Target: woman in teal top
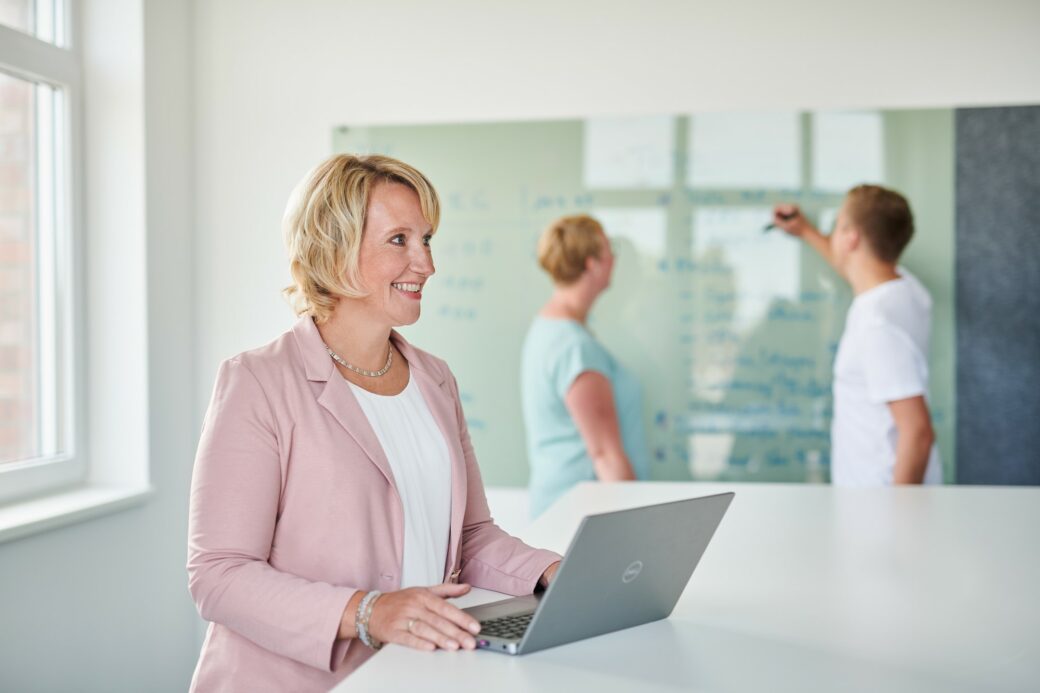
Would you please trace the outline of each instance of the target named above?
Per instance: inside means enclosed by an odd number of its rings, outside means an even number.
[[[537,516],[574,484],[584,480],[629,480],[648,477],[648,462],[642,416],[641,390],[638,380],[609,354],[587,329],[586,318],[597,297],[609,286],[614,260],[610,244],[600,224],[590,216],[580,215],[561,218],[549,226],[539,240],[538,255],[541,266],[550,274],[555,286],[554,293],[535,319],[525,339],[522,361],[522,397],[531,472],[530,487],[532,516]]]

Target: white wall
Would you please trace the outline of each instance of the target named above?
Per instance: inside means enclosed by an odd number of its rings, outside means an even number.
[[[194,419],[194,349],[192,257],[192,44],[191,3],[165,0],[88,0],[83,9],[92,35],[87,37],[87,52],[101,48],[127,63],[116,95],[102,89],[93,96],[123,99],[133,145],[132,177],[123,184],[129,207],[143,213],[148,233],[129,261],[147,264],[147,295],[126,302],[132,308],[148,302],[148,351],[139,358],[149,363],[147,422],[122,423],[130,440],[148,436],[150,478],[156,492],[141,506],[0,545],[0,691],[67,691],[107,693],[125,691],[186,691],[198,651],[195,610],[188,596],[185,559],[187,493],[197,431]],[[128,136],[95,119],[87,126],[86,156]],[[127,228],[128,236],[140,235],[140,216]],[[93,381],[94,388],[111,388],[113,383]],[[96,190],[101,181],[89,180],[87,191]],[[87,118],[100,110],[87,103]]]

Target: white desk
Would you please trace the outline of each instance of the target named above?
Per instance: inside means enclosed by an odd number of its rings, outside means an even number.
[[[427,653],[389,645],[334,690],[341,691],[552,691],[609,693],[616,691],[943,691],[1040,691],[1040,489],[968,487],[877,489],[837,489],[826,486],[646,483],[642,484],[582,484],[555,505],[521,536],[530,543],[563,552],[584,514],[733,490],[737,496],[670,619],[517,658],[485,651]],[[464,604],[501,597],[482,591]]]

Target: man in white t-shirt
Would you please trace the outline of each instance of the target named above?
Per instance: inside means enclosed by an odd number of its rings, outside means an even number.
[[[847,486],[875,486],[897,484],[942,483],[942,471],[928,405],[928,361],[931,318],[931,297],[918,280],[896,263],[913,234],[913,218],[905,197],[881,186],[861,185],[848,192],[829,238],[812,226],[795,205],[781,204],[774,208],[774,224],[793,236],[802,238],[850,283],[855,296],[848,313],[834,365],[834,408],[831,467],[833,484]]]

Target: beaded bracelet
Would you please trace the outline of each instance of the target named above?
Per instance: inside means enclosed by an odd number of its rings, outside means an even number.
[[[372,634],[369,629],[370,620],[376,603],[383,593],[377,593],[368,604],[364,617],[364,621],[366,626],[366,632],[369,638],[371,647],[375,650],[379,650],[383,646],[382,642],[377,640]]]
[[[373,592],[369,592],[364,596],[359,605],[356,613],[355,622],[358,638],[367,646],[371,646],[369,636],[367,632],[367,623],[364,619],[365,610],[368,602]]]
[[[371,647],[372,643],[367,630],[368,620],[366,613],[369,602],[380,593],[377,591],[370,591],[363,597],[358,606],[355,619],[358,638],[367,646]]]
[[[367,592],[359,604],[356,615],[356,626],[358,637],[363,644],[375,650],[381,649],[382,644],[373,637],[372,637],[368,630],[369,621],[375,603],[382,593],[376,590]]]

